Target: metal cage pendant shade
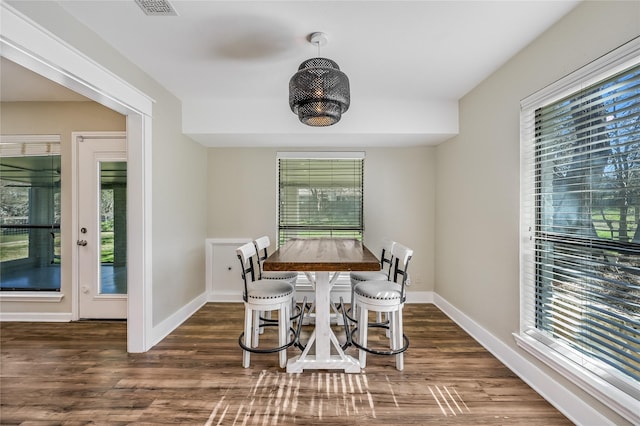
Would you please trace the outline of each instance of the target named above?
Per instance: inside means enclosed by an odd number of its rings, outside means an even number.
[[[298,71],[289,81],[289,103],[292,111],[298,115],[300,121],[307,125],[316,127],[329,126],[340,121],[342,114],[348,110],[350,103],[350,91],[348,78],[340,69],[336,62],[329,59],[317,57],[306,60],[299,66]]]

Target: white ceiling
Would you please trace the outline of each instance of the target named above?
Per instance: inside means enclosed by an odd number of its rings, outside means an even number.
[[[181,100],[183,104],[183,132],[206,146],[335,146],[426,145],[439,143],[457,133],[457,101],[469,91],[574,7],[580,1],[396,1],[263,1],[171,0],[178,16],[146,16],[134,1],[59,0],[59,4]],[[312,31],[324,31],[330,42],[320,50],[320,55],[335,60],[350,79],[352,105],[338,124],[326,128],[310,128],[300,123],[288,107],[288,81],[303,60],[317,55],[317,49],[305,40]],[[5,83],[6,64],[2,63],[2,100],[18,86]]]

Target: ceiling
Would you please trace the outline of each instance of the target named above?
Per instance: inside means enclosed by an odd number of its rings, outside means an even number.
[[[206,146],[366,146],[435,145],[457,134],[458,100],[578,4],[579,0],[547,1],[538,0],[488,1],[315,1],[311,0],[287,1],[204,1],[170,0],[176,16],[150,16],[145,14],[135,1],[59,0],[58,4],[167,89],[182,102],[183,132]],[[352,105],[335,126],[312,129],[300,123],[288,106],[288,82],[302,61],[318,55],[318,50],[306,40],[313,31],[325,31],[330,42],[320,49],[320,55],[335,60],[350,79]],[[61,98],[68,96],[58,85],[55,94],[39,84],[7,82],[23,74],[2,62],[2,101],[29,96],[27,100]]]

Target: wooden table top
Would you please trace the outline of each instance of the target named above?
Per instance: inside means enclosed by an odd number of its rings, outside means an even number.
[[[303,272],[326,271],[330,272],[347,271],[379,271],[381,267],[378,259],[360,241],[353,239],[331,238],[320,238],[318,239],[293,239],[288,241],[265,260],[263,267],[265,271],[298,271]]]

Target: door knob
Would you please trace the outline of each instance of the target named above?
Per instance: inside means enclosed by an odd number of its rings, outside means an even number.
[[[85,246],[87,245],[87,241],[85,240],[78,240],[77,243],[77,245],[81,246]]]

